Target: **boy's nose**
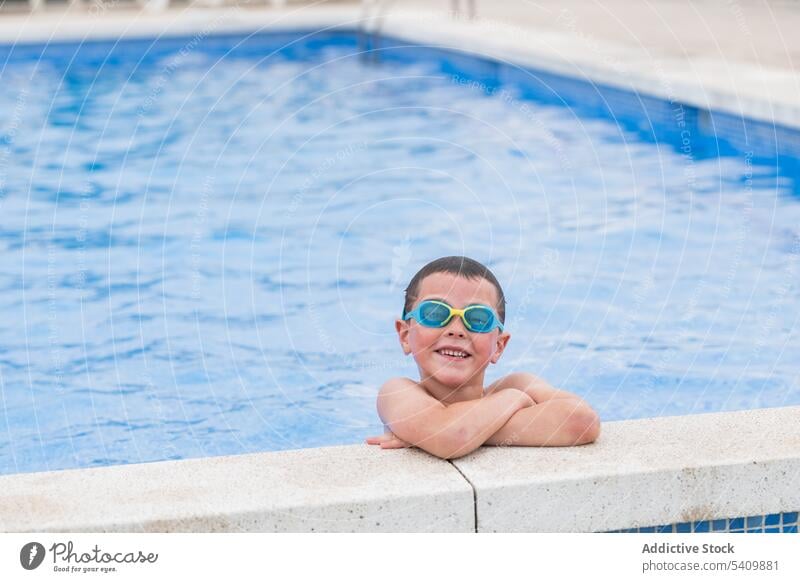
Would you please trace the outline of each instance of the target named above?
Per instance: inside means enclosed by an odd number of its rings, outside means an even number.
[[[446,331],[448,336],[453,336],[466,337],[466,329],[463,322],[460,317],[454,316],[451,320],[446,327]]]

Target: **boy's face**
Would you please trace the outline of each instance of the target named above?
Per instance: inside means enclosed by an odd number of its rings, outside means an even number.
[[[483,373],[488,364],[497,363],[511,335],[495,329],[488,333],[469,332],[460,317],[454,315],[444,328],[433,328],[422,326],[413,318],[406,321],[396,320],[396,328],[405,354],[413,354],[423,380],[431,378],[444,385],[456,388],[474,379],[483,383]],[[497,313],[498,294],[494,286],[486,279],[471,280],[448,273],[434,273],[423,280],[420,286],[419,295],[411,309],[427,299],[440,299],[454,308],[461,309],[471,304],[483,304],[489,306]],[[438,352],[445,346],[456,347],[469,354],[467,358],[454,358]]]

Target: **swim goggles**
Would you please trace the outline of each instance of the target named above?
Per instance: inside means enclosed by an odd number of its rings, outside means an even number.
[[[496,327],[502,332],[504,326],[499,320],[493,309],[487,306],[478,304],[468,306],[463,309],[455,309],[443,301],[433,300],[424,300],[415,309],[403,316],[404,321],[414,318],[420,324],[426,327],[437,328],[445,327],[454,316],[460,316],[465,326],[469,331],[479,333],[488,333]]]

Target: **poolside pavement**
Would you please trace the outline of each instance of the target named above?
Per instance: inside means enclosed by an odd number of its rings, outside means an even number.
[[[416,41],[428,41],[573,76],[706,109],[714,109],[789,127],[800,128],[800,38],[794,31],[800,29],[800,3],[732,0],[718,2],[656,1],[637,3],[613,0],[592,3],[575,0],[476,0],[476,18],[468,19],[464,10],[454,17],[449,1],[406,0],[382,3],[386,9],[365,11],[359,2],[290,2],[284,9],[261,6],[211,8],[178,6],[162,12],[92,4],[80,9],[51,8],[35,13],[0,13],[0,43],[171,34],[209,34],[257,29],[340,26],[354,28],[363,17],[389,34]]]

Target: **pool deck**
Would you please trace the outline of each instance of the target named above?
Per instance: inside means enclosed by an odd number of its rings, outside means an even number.
[[[758,410],[608,422],[596,443],[577,447],[484,447],[455,461],[440,460],[417,449],[383,450],[366,444],[5,476],[0,478],[0,532],[591,532],[795,511],[800,508],[800,406]]]
[[[384,13],[363,12],[358,2],[338,2],[310,7],[300,2],[281,9],[265,7],[192,8],[178,7],[161,12],[121,9],[51,9],[35,13],[4,13],[0,15],[0,42],[47,41],[58,39],[110,38],[162,34],[201,34],[283,28],[356,27],[365,15],[373,27],[378,22],[385,33],[418,42],[436,44],[478,53],[548,71],[558,72],[706,109],[715,109],[800,129],[800,77],[794,63],[800,61],[800,38],[793,32],[800,29],[800,5],[790,3],[729,1],[716,3],[656,2],[632,4],[618,0],[590,3],[573,0],[530,3],[519,0],[477,1],[477,18],[455,17],[441,10],[431,10],[430,6],[450,7],[450,2],[433,3],[416,0],[392,3]]]

